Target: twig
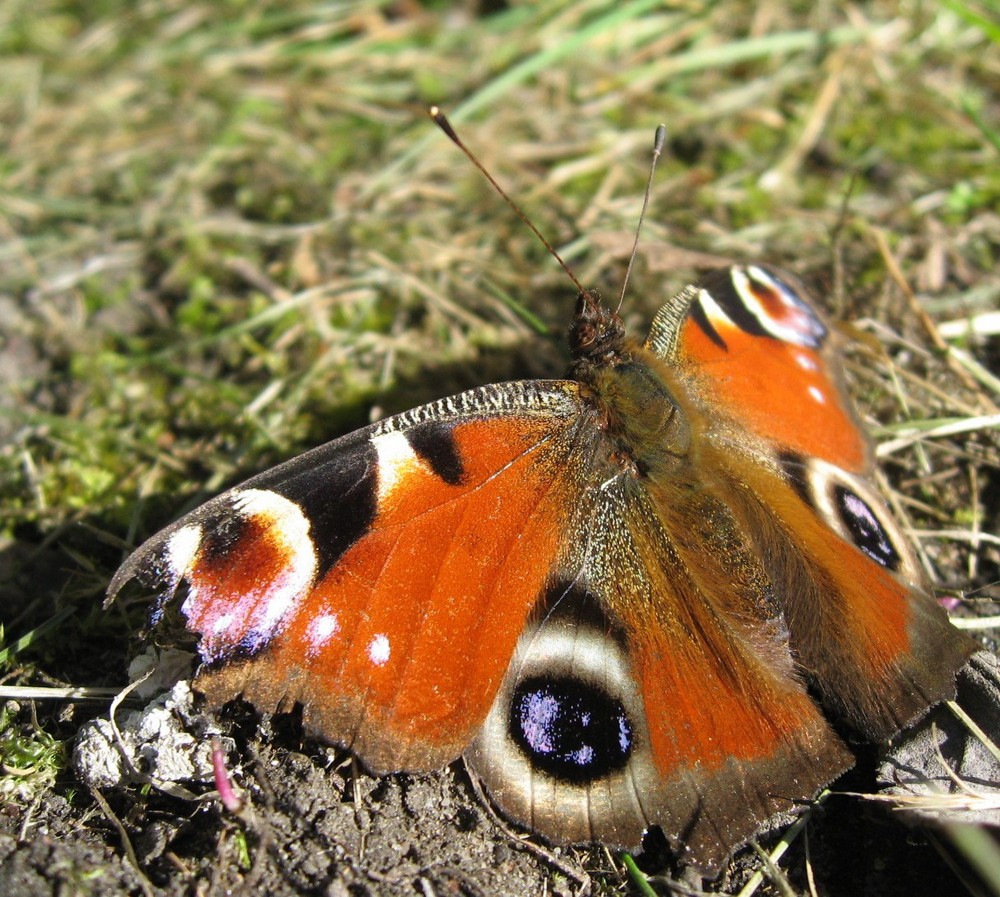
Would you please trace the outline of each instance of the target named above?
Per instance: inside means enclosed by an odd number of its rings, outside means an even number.
[[[106,817],[118,831],[127,860],[134,870],[140,885],[146,897],[155,897],[155,891],[152,884],[140,867],[132,843],[124,826],[112,809],[110,805],[101,793],[95,788],[91,786],[89,790],[92,796]]]

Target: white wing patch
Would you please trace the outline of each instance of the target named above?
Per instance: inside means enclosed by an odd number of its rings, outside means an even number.
[[[178,529],[169,539],[166,546],[167,562],[170,570],[174,577],[173,587],[176,588],[177,582],[186,574],[197,555],[202,539],[202,529],[200,525],[191,524]]]
[[[388,637],[384,634],[377,634],[371,640],[368,647],[368,657],[375,666],[383,666],[388,662],[391,652],[391,645]]]
[[[308,652],[310,656],[316,655],[340,630],[340,623],[337,614],[324,613],[319,615],[310,621],[306,633],[308,641]]]
[[[415,453],[409,441],[403,432],[395,431],[374,436],[370,442],[375,449],[378,460],[378,503],[380,507],[390,500],[393,492],[406,475],[425,465]]]
[[[705,289],[699,289],[698,302],[701,306],[705,314],[716,330],[731,328],[734,326],[730,318],[717,302],[709,290]]]

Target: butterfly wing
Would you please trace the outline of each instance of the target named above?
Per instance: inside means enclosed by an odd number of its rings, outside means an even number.
[[[217,705],[242,694],[265,712],[301,704],[305,726],[328,741],[350,746],[373,771],[435,769],[470,748],[468,756],[505,812],[558,842],[599,841],[634,848],[646,827],[657,822],[699,867],[712,871],[769,816],[807,798],[853,762],[796,676],[781,612],[751,546],[717,497],[687,481],[623,475],[620,446],[608,436],[602,405],[577,382],[512,383],[476,390],[401,415],[319,448],[219,496],[150,540],[129,559],[110,585],[112,595],[135,576],[160,592],[159,615],[183,581],[187,591],[178,608],[204,660],[196,684]]]
[[[680,328],[655,324],[649,347],[667,354],[685,375],[684,393],[698,427],[703,466],[717,472],[720,484],[746,532],[753,534],[777,593],[782,597],[794,651],[829,710],[870,740],[884,740],[936,702],[954,695],[954,676],[975,645],[952,626],[931,595],[927,581],[905,537],[870,484],[872,453],[843,386],[832,333],[815,305],[789,276],[759,267],[736,267],[717,272],[690,291],[688,312]],[[672,346],[664,335],[676,332]]]
[[[574,534],[522,636],[502,690],[468,758],[506,811],[555,840],[633,845],[646,827],[659,824],[678,854],[714,877],[727,857],[776,813],[792,809],[852,765],[855,760],[835,736],[797,674],[781,612],[763,568],[737,522],[705,482],[694,489],[680,478],[640,478],[614,473],[586,493],[570,526]]]
[[[853,762],[806,688],[816,688],[825,708],[871,738],[882,738],[953,690],[953,675],[970,649],[929,596],[909,548],[866,485],[871,456],[837,377],[825,323],[807,300],[776,273],[752,268],[730,270],[685,293],[658,315],[646,348],[627,343],[612,316],[581,317],[574,380],[504,384],[473,391],[408,412],[321,447],[216,498],[156,536],[127,561],[110,586],[111,595],[133,576],[158,589],[162,615],[182,581],[188,590],[178,608],[205,661],[196,683],[218,705],[242,694],[265,712],[301,704],[306,727],[327,740],[351,747],[373,771],[434,769],[464,752],[505,811],[555,841],[635,845],[648,825],[658,823],[690,862],[711,873],[770,816],[810,797]]]
[[[302,705],[305,725],[328,740],[350,746],[374,771],[433,769],[455,759],[469,743],[489,709],[531,608],[564,539],[579,403],[574,384],[533,382],[482,388],[411,411],[339,439],[258,476],[212,500],[157,535],[131,556],[110,585],[112,596],[133,576],[159,591],[161,613],[182,581],[188,589],[179,609],[188,630],[198,636],[202,666],[196,684],[218,705],[243,694],[263,712]]]

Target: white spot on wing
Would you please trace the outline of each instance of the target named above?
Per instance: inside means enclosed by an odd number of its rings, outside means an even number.
[[[804,352],[794,352],[793,357],[797,365],[804,370],[809,371],[815,371],[819,369],[819,366],[815,360],[809,355]]]
[[[308,625],[306,635],[309,643],[308,653],[313,656],[320,651],[332,637],[340,631],[340,624],[336,614],[321,614],[314,618]]]
[[[368,647],[368,656],[372,663],[377,666],[383,666],[388,662],[391,651],[391,646],[388,637],[384,634],[379,634],[373,637]]]
[[[227,613],[221,615],[214,620],[212,624],[212,631],[217,634],[224,632],[235,620],[235,615],[231,613]]]
[[[289,531],[287,535],[308,536],[309,523],[297,504],[276,492],[266,489],[235,489],[229,494],[234,510],[246,517],[266,516],[281,524]]]
[[[395,431],[373,437],[371,442],[376,451],[378,459],[378,501],[380,505],[386,501],[407,472],[411,471],[421,464],[404,433]]]
[[[826,404],[826,397],[820,388],[814,385],[809,385],[808,391],[813,400],[819,404]]]
[[[200,546],[202,537],[202,528],[198,525],[191,524],[178,529],[169,539],[166,547],[169,567],[175,578],[179,580],[188,570],[194,559]]]

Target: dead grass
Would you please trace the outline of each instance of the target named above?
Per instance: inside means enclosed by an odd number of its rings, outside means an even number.
[[[626,308],[636,329],[708,259],[766,260],[799,272],[838,316],[857,321],[885,350],[864,349],[849,367],[861,407],[891,449],[883,452],[885,477],[936,581],[987,610],[1000,575],[1000,478],[997,302],[1000,295],[999,51],[987,4],[879,2],[847,7],[789,2],[665,5],[641,1],[525,4],[478,16],[473,5],[150,2],[83,4],[12,0],[0,10],[0,566],[6,636],[16,639],[68,605],[78,608],[71,620],[4,662],[7,682],[93,684],[120,681],[128,621],[95,610],[123,550],[221,486],[383,414],[490,380],[559,374],[573,290],[542,249],[424,116],[426,104],[437,103],[585,281],[613,293],[623,273],[655,123],[666,121],[670,135]],[[80,710],[41,713],[46,738],[71,739]],[[24,707],[3,719],[30,740],[33,724]],[[923,435],[899,445],[913,426]]]

